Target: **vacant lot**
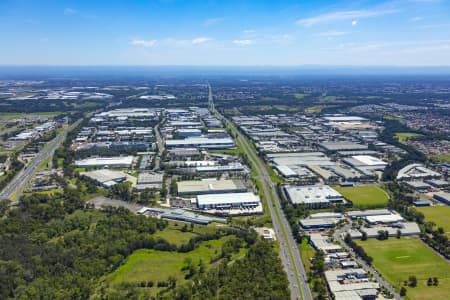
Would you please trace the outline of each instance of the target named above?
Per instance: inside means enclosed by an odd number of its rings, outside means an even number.
[[[194,227],[191,231],[191,225],[186,223],[177,222],[169,221],[168,223],[168,227],[161,231],[156,232],[153,236],[155,238],[161,238],[169,242],[178,246],[188,243],[190,239],[201,234],[212,233],[216,231],[216,229],[212,227],[208,227],[200,225],[194,225]],[[183,227],[186,226],[188,231],[183,232]]]
[[[335,187],[336,190],[341,193],[344,197],[352,202],[354,207],[364,209],[370,208],[385,207],[388,202],[388,197],[386,193],[383,189],[378,186],[370,185],[372,186],[364,186],[342,187]]]
[[[395,136],[399,142],[405,142],[412,138],[419,137],[423,136],[423,135],[415,133],[403,132],[397,132],[395,135]]]
[[[175,277],[178,285],[186,281],[185,276],[188,272],[182,270],[186,263],[186,259],[190,259],[195,266],[202,260],[207,270],[216,264],[210,264],[211,258],[216,257],[220,255],[223,242],[231,237],[225,237],[219,240],[214,240],[202,242],[200,246],[194,250],[186,253],[161,251],[150,249],[141,249],[136,251],[128,257],[124,264],[112,273],[105,277],[105,282],[114,286],[123,283],[135,283],[153,281],[155,285],[153,288],[147,288],[146,291],[153,296],[163,288],[156,287],[157,281],[166,281],[171,276]],[[241,249],[241,251],[233,256],[234,259],[241,257],[246,253],[246,249]]]
[[[449,221],[450,211],[450,207],[448,206],[434,206],[430,207],[421,207],[416,209],[421,212],[425,215],[425,219],[426,221],[430,221],[435,223],[437,227],[442,227],[447,234],[448,235],[450,235],[450,225]]]
[[[418,281],[417,287],[407,287],[407,299],[427,299],[440,300],[449,299],[450,291],[450,264],[425,245],[418,238],[403,238],[399,239],[393,238],[384,241],[380,241],[375,239],[371,239],[364,241],[357,241],[373,259],[373,265],[382,275],[387,280],[398,289],[407,281],[409,276],[414,275],[417,277]],[[437,277],[439,281],[439,286],[427,286],[427,279],[431,277]]]

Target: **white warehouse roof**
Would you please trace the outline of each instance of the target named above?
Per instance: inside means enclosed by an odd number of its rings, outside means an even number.
[[[230,203],[234,204],[245,203],[260,203],[260,197],[250,192],[243,193],[229,193],[217,194],[197,195],[197,203],[199,206],[208,205],[228,204]]]
[[[304,186],[286,186],[285,190],[289,197],[292,203],[296,204],[305,203],[324,203],[329,202],[335,200],[343,200],[343,196],[337,191],[326,185],[308,185]]]
[[[352,156],[352,158],[366,165],[370,166],[387,165],[387,163],[383,161],[378,158],[368,155],[355,155],[357,156]]]
[[[134,157],[132,156],[120,156],[116,157],[107,157],[89,158],[75,161],[75,165],[80,167],[85,166],[87,167],[92,166],[107,166],[124,165],[131,166]]]

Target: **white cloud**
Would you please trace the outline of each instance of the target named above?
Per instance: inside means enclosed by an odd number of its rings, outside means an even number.
[[[209,26],[215,25],[224,21],[224,18],[220,17],[218,18],[210,18],[205,20],[203,24],[208,27]]]
[[[242,40],[233,40],[232,43],[238,45],[250,45],[254,43],[254,41],[249,39],[246,39]]]
[[[147,40],[137,39],[133,39],[130,43],[131,45],[143,47],[149,48],[155,46],[157,44],[157,40]]]
[[[64,11],[64,15],[73,15],[78,13],[79,12],[75,9],[71,8],[65,8]]]
[[[390,9],[375,9],[371,10],[360,10],[338,11],[324,14],[313,17],[301,19],[297,20],[296,23],[307,27],[323,23],[328,23],[347,20],[353,20],[373,17],[380,16],[388,14],[393,14],[398,12],[398,10]]]
[[[327,37],[336,37],[346,35],[348,34],[348,32],[342,31],[325,31],[327,32],[322,32],[318,34],[318,36]]]
[[[252,34],[256,32],[255,30],[251,29],[246,29],[248,30],[243,30],[243,33],[246,34]]]
[[[414,17],[410,20],[415,22],[423,20],[423,17],[421,16],[418,16]]]
[[[356,26],[358,23],[358,21],[357,20],[353,20],[351,23],[352,26]]]
[[[211,40],[210,38],[204,37],[197,37],[199,38],[195,38],[190,42],[195,45],[200,44],[202,44]]]

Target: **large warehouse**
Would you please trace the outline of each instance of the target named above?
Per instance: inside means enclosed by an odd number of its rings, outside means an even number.
[[[259,197],[250,192],[246,192],[244,193],[225,193],[219,194],[197,195],[197,205],[199,209],[226,209],[244,207],[252,208],[261,205],[261,201]]]
[[[423,179],[439,178],[443,175],[430,169],[421,164],[410,164],[399,170],[397,176],[397,180],[402,180]]]
[[[210,179],[185,181],[177,182],[178,195],[190,195],[209,194],[230,193],[243,192],[248,191],[241,180],[218,180],[214,178]]]
[[[81,175],[88,177],[96,181],[102,185],[103,187],[108,188],[118,183],[126,181],[127,177],[127,176],[124,172],[118,171],[113,171],[106,169],[102,169],[100,170],[96,170],[88,172],[82,172]]]
[[[103,157],[89,158],[75,161],[75,165],[78,167],[83,168],[102,167],[119,168],[128,168],[132,166],[133,161],[134,157],[132,156],[120,156],[116,157]]]
[[[328,206],[334,203],[343,203],[344,199],[342,195],[338,192],[330,187],[326,185],[308,185],[304,186],[294,185],[288,185],[284,187],[285,193],[289,201],[290,201],[294,204],[304,204],[310,207],[316,208],[321,207]]]
[[[191,138],[181,139],[166,140],[165,144],[167,148],[189,148],[193,147],[195,148],[216,149],[223,149],[234,148],[235,144],[232,138],[217,138],[195,137],[189,137]]]
[[[163,178],[163,174],[158,173],[142,172],[144,173],[139,173],[136,187],[138,190],[153,189],[160,189],[162,188]]]

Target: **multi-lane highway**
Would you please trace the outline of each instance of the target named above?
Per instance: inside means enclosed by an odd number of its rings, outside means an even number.
[[[162,119],[159,123],[155,125],[154,130],[156,141],[158,148],[158,153],[155,157],[155,162],[154,171],[159,170],[160,166],[160,160],[162,156],[165,149],[164,142],[161,136],[159,129],[159,125],[163,123],[165,120],[166,119]]]
[[[265,200],[266,199],[274,230],[279,241],[281,250],[280,255],[281,260],[288,277],[291,294],[291,299],[299,299],[312,300],[313,298],[307,280],[307,275],[305,271],[297,244],[294,239],[290,227],[282,210],[279,197],[276,190],[276,187],[269,174],[267,166],[257,154],[255,149],[249,142],[247,138],[241,134],[234,124],[222,116],[214,107],[212,89],[208,83],[209,89],[209,106],[212,112],[220,119],[226,123],[228,128],[232,130],[236,137],[236,141],[250,160],[253,168],[258,174],[257,179],[260,183]]]
[[[69,127],[64,129],[52,140],[45,145],[32,161],[19,172],[8,185],[4,188],[0,194],[0,200],[9,199],[14,202],[19,198],[20,194],[30,179],[41,163],[49,157],[53,155],[54,151],[61,145],[65,138],[68,132],[77,126],[81,121],[80,119]]]

